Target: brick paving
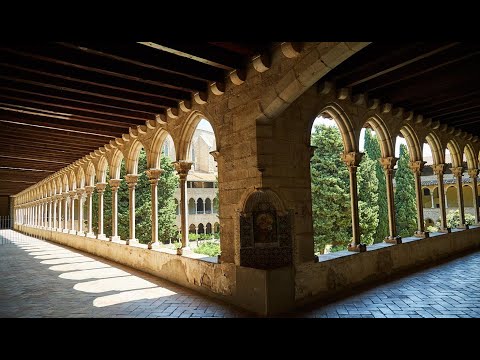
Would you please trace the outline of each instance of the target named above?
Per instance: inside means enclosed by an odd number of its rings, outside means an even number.
[[[7,230],[0,230],[0,317],[133,317],[146,318],[255,317],[249,313],[164,280],[95,256]],[[480,251],[440,265],[415,273],[324,306],[310,306],[287,317],[342,318],[480,318]]]

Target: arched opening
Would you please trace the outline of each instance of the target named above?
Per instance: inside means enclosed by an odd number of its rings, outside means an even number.
[[[447,215],[452,211],[453,211],[457,210],[458,206],[457,197],[456,187],[453,185],[446,187],[446,204],[448,211],[447,210]]]
[[[143,244],[148,244],[152,239],[151,192],[151,187],[146,171],[149,169],[147,165],[147,155],[142,145],[142,147],[138,154],[137,165],[137,169],[138,179],[135,188],[135,235],[139,242]]]
[[[205,203],[205,214],[212,214],[212,203],[210,199],[208,198],[206,198]]]
[[[220,225],[217,221],[215,224],[214,222],[214,236],[217,240],[219,237],[220,229]]]
[[[200,236],[200,234],[205,234],[205,229],[203,224],[201,222],[198,226],[197,232]]]
[[[213,200],[213,212],[214,214],[218,214],[219,203],[218,198],[219,197],[215,197]]]
[[[189,234],[196,234],[196,226],[193,224],[192,223],[189,227]]]
[[[463,193],[465,208],[465,212],[473,215],[474,214],[474,210],[473,205],[474,207],[473,191],[472,187],[469,185],[463,185]]]
[[[441,149],[441,145],[439,140],[435,134],[431,133],[426,136],[425,141],[422,146],[422,158],[425,163],[421,175],[421,182],[422,186],[430,186],[431,190],[430,193],[432,206],[430,209],[424,208],[423,211],[424,218],[429,218],[435,222],[424,229],[429,232],[437,232],[441,227],[441,212],[440,203],[438,177],[434,171],[435,165],[444,163],[444,155]]]
[[[177,217],[180,214],[179,203],[177,199],[175,197],[174,201],[175,205],[175,210],[176,208],[175,213]]]
[[[188,204],[188,214],[191,215],[195,215],[196,213],[196,203],[194,199],[192,198],[190,198]]]
[[[199,198],[197,199],[197,203],[196,210],[197,214],[203,214],[205,210],[204,203],[203,199]]]
[[[211,223],[207,223],[206,226],[206,230],[205,228],[206,234],[207,234],[211,235],[212,233],[212,227]]]
[[[349,170],[342,160],[341,154],[346,152],[345,142],[349,135],[345,133],[345,126],[343,126],[342,119],[337,112],[333,110],[329,112],[324,111],[312,122],[310,141],[313,151],[310,163],[313,231],[314,253],[321,254],[345,250],[352,239],[352,232]],[[350,143],[350,147],[355,146]]]
[[[422,191],[423,191],[422,195],[424,196],[422,197],[423,203],[423,208],[434,208],[432,198],[433,192],[428,188],[423,188]]]

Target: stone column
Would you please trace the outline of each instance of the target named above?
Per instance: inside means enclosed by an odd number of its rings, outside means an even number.
[[[52,229],[55,230],[57,229],[57,205],[58,199],[57,195],[54,195],[52,196],[53,200],[53,204],[52,209],[53,207],[52,220]]]
[[[63,231],[64,233],[68,233],[69,232],[68,225],[68,219],[69,219],[68,215],[72,216],[71,215],[71,212],[69,215],[68,208],[68,201],[69,193],[67,192],[65,192],[63,196],[64,206],[64,224]]]
[[[360,242],[360,235],[359,216],[358,201],[357,178],[357,169],[364,153],[356,152],[352,152],[348,153],[343,153],[342,156],[343,161],[349,169],[350,185],[351,206],[352,222],[352,243],[348,247],[348,251],[365,252],[366,250],[366,245]]]
[[[438,230],[441,232],[450,232],[450,228],[447,228],[446,213],[446,195],[444,189],[443,177],[445,166],[445,164],[437,164],[432,166],[433,171],[437,175],[438,189],[441,217],[441,229]]]
[[[48,216],[48,229],[51,229],[52,227],[52,214],[53,200],[53,196],[49,198],[48,203],[49,207]]]
[[[457,192],[457,200],[460,218],[460,223],[458,227],[464,229],[468,229],[468,227],[465,223],[464,197],[463,196],[463,186],[462,181],[463,167],[459,166],[461,167],[456,167],[451,169],[452,172],[456,180]]]
[[[84,197],[85,189],[81,188],[82,189],[77,189],[77,193],[79,208],[78,222],[77,231],[77,235],[83,236],[85,235],[84,230],[83,222],[84,212],[83,208],[84,202]]]
[[[107,185],[107,183],[97,183],[96,185],[98,196],[98,230],[97,239],[107,240],[107,239],[103,231],[104,231],[103,218],[103,197],[105,189]]]
[[[95,238],[95,235],[92,230],[92,215],[93,211],[92,204],[92,195],[95,188],[95,186],[85,186],[86,197],[87,205],[87,231],[86,236],[88,237]]]
[[[40,213],[39,217],[40,223],[40,228],[44,228],[44,213],[45,203],[43,199],[41,199],[40,202]]]
[[[135,187],[137,183],[138,179],[138,175],[128,174],[125,178],[128,185],[129,191],[129,239],[126,240],[126,245],[130,245],[131,242],[138,242],[138,239],[135,238]]]
[[[57,194],[58,204],[58,220],[57,231],[62,231],[62,196],[60,193],[58,196]]]
[[[151,242],[148,243],[148,249],[151,249],[153,244],[155,244],[158,240],[158,207],[157,186],[159,178],[163,172],[163,169],[150,169],[146,171],[149,181],[151,185],[151,215],[152,233]]]
[[[477,169],[468,169],[468,173],[471,179],[472,184],[473,188],[473,201],[472,205],[474,209],[475,223],[475,224],[479,225],[479,214],[477,201],[478,197],[477,178],[479,170]]]
[[[186,188],[187,182],[187,176],[190,169],[191,169],[192,163],[184,160],[180,160],[176,162],[175,161],[174,165],[180,179],[180,211],[181,223],[182,245],[183,248],[188,248],[188,214],[187,207],[188,209],[187,200]]]
[[[74,220],[75,214],[75,199],[77,198],[76,194],[77,194],[75,190],[73,190],[69,192],[70,202],[70,224],[69,233],[72,234],[76,234],[75,225],[75,218]]]
[[[432,203],[431,208],[435,208],[434,192],[434,190],[430,190],[431,202]]]
[[[112,236],[110,237],[110,241],[115,240],[120,240],[120,237],[118,235],[118,189],[121,183],[121,179],[110,179],[109,182],[111,188],[112,194]]]
[[[384,239],[384,242],[389,243],[398,244],[402,243],[401,237],[397,235],[396,230],[395,208],[394,201],[393,177],[394,167],[398,159],[394,157],[387,157],[379,159],[380,161],[385,173],[386,182],[387,198],[388,215],[389,227],[389,236]]]
[[[421,173],[426,162],[424,161],[411,161],[409,166],[413,173],[415,178],[416,204],[417,203],[417,230],[414,235],[417,237],[429,237],[429,233],[425,231],[424,223],[423,204],[423,191],[421,185]],[[433,200],[433,194],[432,197]]]
[[[448,206],[448,201],[447,192],[445,192],[445,207],[446,209],[450,206]]]

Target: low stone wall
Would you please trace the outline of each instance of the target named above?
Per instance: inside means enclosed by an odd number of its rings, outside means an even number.
[[[363,253],[355,253],[341,252],[331,255],[331,258],[317,263],[303,264],[296,269],[295,282],[295,304],[300,305],[321,299],[326,299],[357,286],[385,279],[394,274],[414,267],[434,262],[452,255],[466,251],[480,248],[480,227],[445,234],[435,233],[429,238],[424,239],[414,238],[403,239],[403,243],[398,245],[386,244],[378,244],[368,247],[368,251]]]

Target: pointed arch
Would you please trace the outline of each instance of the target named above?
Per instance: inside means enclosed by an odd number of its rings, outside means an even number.
[[[379,142],[382,157],[395,157],[394,147],[392,141],[392,137],[386,125],[382,118],[376,114],[368,114],[362,122],[363,126],[361,127],[365,127],[369,126],[372,127]]]
[[[138,163],[140,152],[142,148],[145,150],[148,159],[148,154],[147,150],[139,140],[135,139],[134,139],[128,153],[126,161],[126,166],[127,174],[132,174],[136,175],[138,171]]]
[[[95,168],[92,162],[89,162],[87,166],[86,177],[86,185],[89,186],[94,186],[95,184]]]
[[[412,161],[419,161],[423,160],[422,151],[419,140],[415,132],[410,125],[406,124],[400,130],[400,132],[404,138],[407,143],[410,159]]]
[[[77,172],[77,188],[84,188],[85,184],[85,174],[83,168],[80,166],[79,165]]]
[[[164,129],[160,129],[154,135],[150,151],[147,155],[147,168],[161,168],[160,164],[163,146],[166,141],[171,141],[173,146],[173,150],[174,154],[176,154],[175,144],[170,134]],[[175,155],[174,160],[177,157]]]
[[[97,164],[97,181],[101,183],[105,183],[106,181],[106,173],[108,165],[107,159],[103,156],[101,156]]]
[[[193,135],[197,127],[199,122],[203,119],[209,122],[212,127],[215,138],[215,146],[216,150],[219,150],[219,140],[218,133],[215,127],[214,121],[211,120],[211,118],[198,111],[192,111],[189,115],[185,121],[181,132],[179,144],[174,144],[178,150],[176,154],[178,160],[189,160],[190,152],[190,146],[192,141]]]
[[[76,178],[74,170],[72,170],[70,171],[69,180],[69,187],[71,191],[76,190]]]
[[[64,174],[63,177],[63,188],[64,192],[68,192],[69,190],[69,183],[68,178],[66,174]]]
[[[57,185],[57,194],[61,194],[63,193],[62,180],[60,176],[59,175],[56,179]]]
[[[464,148],[464,153],[467,160],[467,165],[468,169],[477,169],[478,167],[478,161],[474,154],[476,154],[475,153],[471,144],[467,144]]]
[[[120,179],[120,173],[122,161],[124,159],[124,155],[123,154],[119,149],[115,149],[111,158],[111,161],[109,174],[111,179]]]
[[[453,167],[457,167],[461,166],[462,162],[463,154],[458,144],[455,139],[451,139],[447,144],[447,147],[450,153],[452,161],[452,165]]]
[[[432,153],[433,159],[433,164],[435,165],[439,164],[443,164],[445,160],[445,156],[443,148],[439,139],[437,135],[432,132],[427,135],[425,139],[430,147]]]

